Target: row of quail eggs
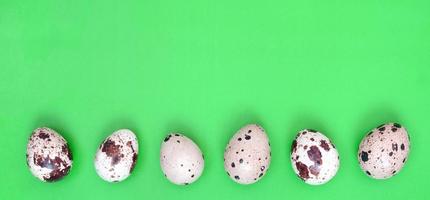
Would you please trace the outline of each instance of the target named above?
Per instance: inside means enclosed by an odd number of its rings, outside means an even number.
[[[363,138],[359,146],[358,159],[363,172],[370,177],[377,179],[387,179],[398,173],[403,167],[408,157],[410,146],[410,139],[406,129],[398,123],[386,123],[372,130]],[[243,127],[233,135],[226,147],[224,153],[224,167],[229,177],[234,181],[240,184],[252,184],[264,177],[270,167],[271,157],[271,152],[269,139],[265,131],[260,125],[250,124]],[[297,176],[306,183],[312,185],[319,185],[329,182],[336,174],[340,165],[339,154],[333,142],[322,133],[311,129],[304,129],[297,134],[291,146],[291,161],[292,167]],[[27,147],[27,165],[34,176],[45,182],[53,182],[61,179],[70,172],[73,160],[71,151],[66,140],[53,129],[44,127],[35,129],[30,137]],[[171,182],[178,185],[187,185],[196,181],[202,174],[204,167],[204,156],[197,144],[183,134],[177,133],[171,133],[165,137],[161,144],[160,155],[160,161],[161,169],[165,177]],[[94,166],[97,173],[103,180],[110,182],[119,182],[125,180],[132,172],[136,163],[139,149],[136,135],[128,129],[121,129],[113,133],[102,142],[96,152]]]

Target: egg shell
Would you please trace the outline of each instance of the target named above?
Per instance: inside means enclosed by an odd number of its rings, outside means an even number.
[[[49,128],[43,127],[42,128],[38,128],[33,131],[28,142],[26,156],[27,160],[27,164],[30,170],[34,176],[41,180],[45,182],[52,182],[57,181],[61,179],[65,176],[69,174],[72,166],[72,154],[65,139],[55,131]]]
[[[338,151],[333,143],[323,134],[317,131],[310,129],[306,129],[299,132],[292,144],[291,153],[291,161],[294,172],[306,183],[312,185],[320,185],[325,183],[332,179],[336,174],[339,168],[340,163]]]
[[[116,131],[105,139],[99,147],[95,157],[94,164],[97,174],[104,180],[110,182],[118,182],[122,181],[128,177],[133,170],[137,160],[138,152],[138,141],[136,135],[131,131],[127,129],[122,129],[117,131]]]
[[[397,174],[403,167],[408,157],[410,149],[410,139],[406,129],[398,123],[386,123],[372,130],[364,137],[359,146],[358,157],[359,162],[362,169],[368,176],[377,179],[387,179]]]
[[[200,149],[192,140],[185,136],[179,133],[172,133],[166,136],[161,145],[160,154],[160,165],[165,177],[171,182],[178,185],[187,185],[192,183],[196,181],[201,175],[204,169],[204,157]]]
[[[224,167],[229,177],[236,182],[240,184],[251,184],[256,182],[264,176],[269,168],[271,160],[271,153],[269,139],[262,127],[255,124],[249,124],[240,129],[230,140],[225,150],[224,157]]]

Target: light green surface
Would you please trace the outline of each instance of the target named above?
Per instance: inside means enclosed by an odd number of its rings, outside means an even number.
[[[192,0],[191,1],[141,0],[126,1],[78,0],[71,1],[53,0],[46,1],[2,0],[0,4],[0,132],[0,199],[152,199],[198,200],[205,199],[334,199],[429,199],[430,160],[429,156],[430,70],[430,1],[426,0],[300,1],[271,0],[266,1]],[[359,142],[366,132],[380,124],[389,121],[399,122],[409,130],[412,146],[410,157],[403,170],[392,179],[381,181],[370,179],[360,170],[356,156]],[[223,151],[229,139],[239,128],[248,123],[259,123],[266,129],[272,144],[272,164],[266,176],[257,184],[246,186],[238,185],[228,178],[223,168]],[[305,127],[323,131],[339,148],[341,167],[336,177],[326,185],[316,187],[308,186],[296,177],[289,162],[290,144],[297,131]],[[25,163],[25,152],[27,140],[33,129],[40,126],[48,126],[57,130],[69,141],[74,155],[74,164],[69,176],[54,184],[43,183],[31,175]],[[206,170],[197,182],[186,187],[173,185],[164,178],[159,165],[159,150],[162,139],[169,131],[179,131],[189,136],[201,147],[206,159]],[[93,165],[94,154],[101,141],[118,128],[129,128],[137,133],[140,144],[140,156],[134,173],[125,181],[118,184],[110,184],[103,181],[96,175]]]

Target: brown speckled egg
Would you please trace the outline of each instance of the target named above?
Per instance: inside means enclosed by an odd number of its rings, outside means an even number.
[[[398,173],[403,167],[408,157],[410,146],[410,140],[406,129],[398,123],[387,123],[376,128],[371,131],[364,137],[359,146],[358,157],[359,162],[362,169],[368,176],[377,179],[386,179],[391,177]]]
[[[236,182],[242,184],[251,184],[256,182],[262,178],[266,173],[270,165],[271,157],[271,151],[268,137],[261,126],[254,124],[250,124],[240,129],[230,140],[225,150],[224,157],[224,167],[229,177]]]
[[[161,146],[160,155],[160,162],[161,168],[166,178],[173,183],[179,185],[187,185],[192,183],[196,181],[201,175],[204,169],[204,160],[203,155],[200,149],[192,140],[185,136],[181,134],[177,133],[171,133],[164,139]]]
[[[311,129],[306,129],[299,132],[292,144],[291,151],[291,160],[292,166],[296,174],[306,183],[312,185],[320,185],[325,183],[332,179],[336,174],[339,168],[340,163],[338,151],[336,150],[335,146],[326,136],[319,132]]]
[[[72,155],[66,140],[60,135],[55,131],[49,128],[43,127],[34,130],[29,140],[27,147],[27,163],[33,175],[45,182],[53,182],[61,179],[68,174],[72,166]]]
[[[130,175],[133,170],[136,163],[137,158],[138,154],[138,143],[136,135],[131,131],[127,129],[122,129],[115,132],[104,140],[100,146],[96,154],[94,162],[95,168],[98,175],[104,180],[110,182],[117,182],[121,181],[125,179]]]

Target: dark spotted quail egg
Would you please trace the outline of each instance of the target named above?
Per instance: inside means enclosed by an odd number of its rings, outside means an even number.
[[[201,175],[204,169],[204,158],[202,153],[200,149],[192,140],[185,136],[181,134],[177,133],[170,133],[164,140],[161,145],[160,156],[160,162],[161,168],[166,178],[173,183],[179,185],[187,185],[192,183],[196,181]]]
[[[369,176],[376,179],[386,179],[391,177],[398,173],[403,167],[408,157],[410,146],[410,140],[406,129],[399,124],[395,123],[387,123],[376,128],[369,132],[363,139],[359,147],[358,158],[362,170]]]
[[[51,182],[59,180],[68,174],[72,166],[72,155],[66,140],[60,135],[55,131],[49,128],[44,127],[42,128],[38,128],[34,130],[29,140],[27,147],[27,163],[29,167],[32,174],[41,180],[47,182]]]
[[[338,171],[340,162],[339,159],[339,155],[334,145],[326,136],[319,132],[310,129],[306,129],[299,132],[292,144],[291,153],[291,160],[293,169],[298,176],[308,184],[313,185],[318,185],[326,183],[334,177]]]
[[[271,154],[270,146],[268,137],[261,126],[254,124],[250,124],[240,129],[230,140],[225,150],[224,157],[224,167],[229,177],[236,182],[242,184],[251,184],[256,182],[264,176],[270,166]]]
[[[94,162],[95,168],[97,173],[100,177],[106,181],[111,182],[117,182],[121,181],[125,179],[130,175],[133,170],[136,163],[137,158],[138,154],[138,143],[136,135],[131,131],[127,129],[122,129],[115,132],[104,140],[100,146],[96,154]]]

